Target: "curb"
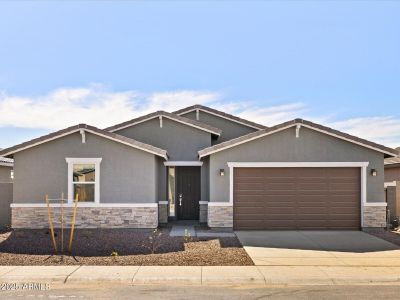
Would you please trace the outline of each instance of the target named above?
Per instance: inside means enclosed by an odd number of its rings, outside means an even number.
[[[252,285],[256,286],[289,285],[297,286],[310,285],[367,285],[400,284],[400,267],[372,267],[330,266],[221,266],[18,266],[0,266],[0,283],[26,282],[67,284],[114,283],[133,285],[193,285],[197,286]]]

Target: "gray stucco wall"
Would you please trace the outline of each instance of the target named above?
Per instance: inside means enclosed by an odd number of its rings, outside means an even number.
[[[0,228],[10,224],[11,222],[11,212],[10,205],[12,201],[13,193],[13,184],[10,175],[12,168],[4,166],[0,166]]]
[[[300,138],[295,138],[295,128],[290,128],[286,130],[213,154],[210,157],[210,201],[217,202],[225,202],[229,201],[229,170],[227,162],[298,162],[305,161],[316,162],[320,161],[325,162],[342,162],[346,161],[355,162],[369,162],[367,173],[367,202],[384,202],[384,158],[383,154],[377,152],[306,128],[302,127],[300,130]],[[376,169],[379,175],[373,178],[370,174],[371,169]],[[219,169],[225,169],[225,176],[219,176]]]
[[[178,161],[198,161],[198,151],[211,145],[211,134],[207,132],[173,121],[164,117],[163,120],[163,127],[160,129],[160,123],[158,118],[153,119],[115,132],[116,133],[163,149],[168,151],[169,160]]]
[[[203,161],[203,165],[201,167],[201,201],[209,201],[209,159],[208,157],[201,160]]]
[[[168,200],[167,193],[167,168],[164,164],[164,160],[162,158],[158,158],[160,159],[157,159],[157,193],[158,201],[166,201]]]
[[[1,166],[0,164],[0,183],[8,182],[12,182],[11,177],[11,173],[12,167],[5,166]]]
[[[203,111],[199,111],[199,121],[213,126],[218,128],[222,130],[222,133],[217,140],[213,140],[213,144],[217,144],[252,132],[257,131],[257,129],[252,128],[214,115],[208,113]],[[196,120],[196,112],[195,111],[188,113],[181,116],[195,120]]]
[[[14,194],[13,199],[14,203],[43,203],[45,194],[52,198],[59,198],[62,191],[67,196],[68,182],[66,157],[80,157],[103,158],[100,167],[100,203],[156,203],[156,159],[154,155],[86,132],[86,143],[81,143],[81,134],[75,133],[15,154],[14,174]]]

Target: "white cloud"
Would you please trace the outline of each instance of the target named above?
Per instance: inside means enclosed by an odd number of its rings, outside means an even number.
[[[383,144],[387,146],[394,147],[400,147],[400,119],[390,116],[386,117],[374,117],[354,118],[346,120],[338,121],[329,123],[328,126],[354,135],[360,137]]]
[[[190,105],[199,104],[208,105],[218,109],[264,125],[270,126],[299,117],[309,119],[348,133],[390,146],[400,146],[400,119],[393,117],[379,117],[359,118],[337,121],[330,116],[316,116],[310,117],[309,109],[304,103],[296,102],[273,106],[262,106],[250,101],[226,101],[220,93],[209,91],[194,91],[186,90],[154,93],[146,95],[133,90],[120,92],[107,91],[100,84],[82,88],[61,88],[50,92],[46,95],[37,97],[22,97],[0,93],[0,127],[14,127],[52,130],[56,130],[80,123],[85,123],[102,128],[128,120],[158,110],[173,111]]]
[[[40,128],[54,130],[80,123],[87,123],[102,128],[158,110],[172,111],[186,106],[198,103],[206,105],[219,99],[219,94],[210,92],[184,91],[180,91],[142,95],[134,91],[116,92],[110,92],[103,89],[98,84],[87,88],[64,88],[55,90],[44,96],[36,97],[21,97],[9,95],[5,93],[0,94],[0,127],[5,127]]]

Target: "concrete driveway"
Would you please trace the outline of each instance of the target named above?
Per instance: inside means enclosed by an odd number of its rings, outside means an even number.
[[[400,266],[400,248],[393,244],[363,232],[359,231],[239,231],[235,232],[245,249],[256,265],[263,266],[367,266]]]

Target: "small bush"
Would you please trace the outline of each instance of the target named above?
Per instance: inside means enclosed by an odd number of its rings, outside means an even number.
[[[185,228],[184,241],[185,243],[189,243],[193,241],[193,239],[190,232],[186,229]]]
[[[160,230],[156,229],[150,233],[150,234],[147,240],[143,241],[142,246],[148,249],[151,253],[151,254],[155,254],[158,248],[162,246],[162,242],[161,237],[162,233]]]

